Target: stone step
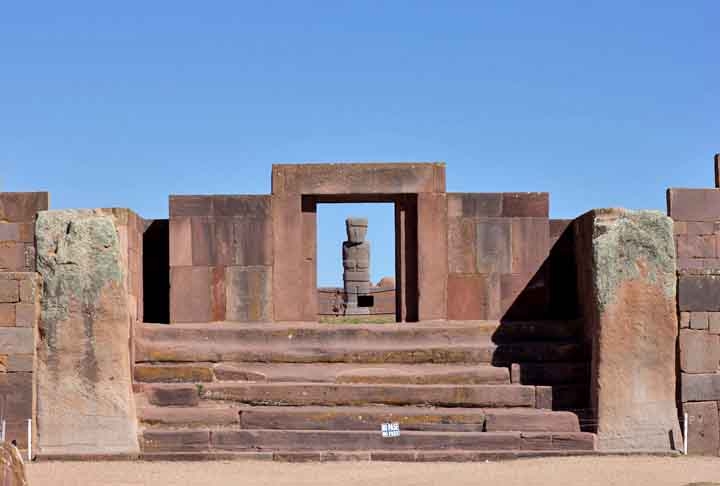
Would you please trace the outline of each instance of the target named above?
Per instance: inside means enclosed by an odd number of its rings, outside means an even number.
[[[296,463],[319,462],[414,462],[441,462],[445,463],[503,461],[509,460],[558,457],[596,456],[604,454],[593,450],[508,450],[504,451],[482,450],[462,450],[447,449],[443,450],[379,450],[357,451],[327,451],[323,450],[313,451],[221,451],[213,450],[193,452],[145,452],[140,455],[140,461],[182,461],[231,461],[246,460]]]
[[[442,365],[428,364],[406,365],[364,365],[340,363],[299,364],[277,363],[167,363],[165,364],[139,364],[134,367],[135,381],[141,383],[183,383],[225,381],[284,382],[374,383],[401,384],[510,384],[510,375],[508,367],[497,367],[485,364],[475,365]]]
[[[159,324],[138,324],[135,329],[136,338],[147,341],[172,342],[207,342],[264,345],[291,341],[309,346],[321,346],[350,343],[379,345],[399,342],[420,344],[432,341],[447,344],[461,344],[472,338],[490,337],[496,343],[506,343],[518,341],[578,341],[582,324],[578,321],[537,321],[516,322],[484,321],[432,321],[416,323],[357,324],[345,325],[310,323],[261,323],[257,324],[225,322],[163,325]]]
[[[144,453],[163,452],[241,451],[353,451],[382,450],[399,451],[440,450],[516,451],[529,450],[595,450],[595,434],[576,432],[552,433],[536,432],[444,432],[402,431],[399,437],[383,438],[380,431],[328,431],[306,430],[227,430],[189,429],[169,430],[147,429],[141,433],[140,442]]]
[[[172,384],[145,384],[143,388],[149,403],[158,406],[196,406],[200,400],[218,400],[255,405],[286,406],[307,406],[311,405],[330,406],[394,405],[425,405],[459,407],[537,407],[535,387],[520,385],[413,385],[293,383],[263,383],[233,382],[190,385]]]
[[[209,427],[224,426],[245,429],[329,430],[379,430],[381,423],[398,422],[402,430],[433,431],[476,432],[520,431],[525,432],[580,432],[578,417],[572,413],[530,409],[496,409],[416,407],[321,407],[317,406],[297,407],[254,407],[225,405],[202,407],[156,407],[150,406],[138,408],[138,418],[142,425],[153,427]]]
[[[355,363],[386,364],[437,363],[490,363],[500,366],[509,366],[513,363],[524,362],[578,362],[586,358],[583,348],[578,342],[520,342],[509,344],[495,344],[488,340],[468,341],[462,344],[427,343],[423,345],[411,345],[401,342],[389,345],[360,345],[353,343],[311,347],[292,342],[280,343],[273,346],[260,346],[238,343],[206,341],[167,342],[136,339],[135,358],[137,363],[152,362],[214,362]]]

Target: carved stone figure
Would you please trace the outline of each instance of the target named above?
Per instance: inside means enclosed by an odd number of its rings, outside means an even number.
[[[369,307],[358,307],[358,296],[370,295],[370,243],[365,241],[368,225],[368,218],[347,218],[346,227],[348,240],[343,243],[343,265],[344,271],[343,276],[346,307],[346,314],[369,314]]]

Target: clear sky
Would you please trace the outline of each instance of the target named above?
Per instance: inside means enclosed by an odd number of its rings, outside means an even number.
[[[134,1],[63,1],[4,2],[0,9],[0,190],[50,190],[52,207],[126,206],[146,217],[166,217],[168,193],[269,193],[272,162],[337,161],[446,161],[449,191],[551,191],[551,215],[570,218],[592,207],[664,208],[664,189],[669,186],[711,186],[713,155],[720,147],[720,0],[666,1],[391,1]],[[374,276],[392,274],[392,234],[384,243],[373,241]],[[342,236],[342,231],[320,233],[321,261],[329,251],[335,259]],[[320,284],[339,281],[339,261],[320,266]],[[341,207],[334,216],[321,216],[321,227],[336,227],[350,209]],[[370,220],[381,229],[392,212],[382,210]]]

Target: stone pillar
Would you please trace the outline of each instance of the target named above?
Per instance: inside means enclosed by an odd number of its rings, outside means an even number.
[[[370,312],[368,307],[358,307],[358,296],[370,295],[370,243],[365,241],[368,225],[368,218],[347,218],[346,227],[348,240],[343,243],[343,276],[346,308],[345,315],[366,315]]]
[[[668,451],[682,447],[676,400],[676,345],[678,333],[675,298],[676,292],[676,264],[672,220],[658,212],[615,209],[599,209],[587,213],[576,220],[575,225],[579,294],[585,322],[585,334],[588,351],[592,352],[591,405],[597,423],[598,449],[606,451]]]
[[[128,307],[127,271],[124,267],[116,225],[112,216],[101,210],[40,211],[36,224],[37,268],[43,279],[36,365],[37,435],[37,456],[46,458],[61,456],[90,456],[95,455],[132,457],[138,454],[137,425],[131,377],[130,344],[130,313]]]

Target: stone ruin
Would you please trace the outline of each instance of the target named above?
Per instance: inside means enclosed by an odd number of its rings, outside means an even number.
[[[368,304],[362,305],[361,298],[370,296],[371,283],[370,278],[370,242],[366,241],[368,222],[367,218],[348,218],[346,221],[347,241],[343,241],[342,248],[343,278],[345,309],[345,315],[366,315],[370,313]]]
[[[32,454],[38,458],[247,458],[283,460],[471,460],[612,451],[665,453],[682,449],[681,422],[688,412],[690,453],[719,455],[720,336],[720,175],[714,189],[671,189],[668,193],[668,217],[658,212],[599,208],[570,220],[550,219],[548,193],[453,193],[446,190],[444,163],[403,164],[310,164],[273,166],[271,195],[169,196],[169,219],[147,220],[128,209],[50,210],[48,193],[0,193],[0,391],[8,437],[28,452],[27,419],[33,420]],[[393,288],[395,324],[321,325],[316,273],[317,203],[384,202],[394,203],[396,264]],[[343,253],[348,308],[362,313],[359,300],[371,292],[366,220],[350,218]],[[399,422],[401,437],[382,437],[381,424]]]

